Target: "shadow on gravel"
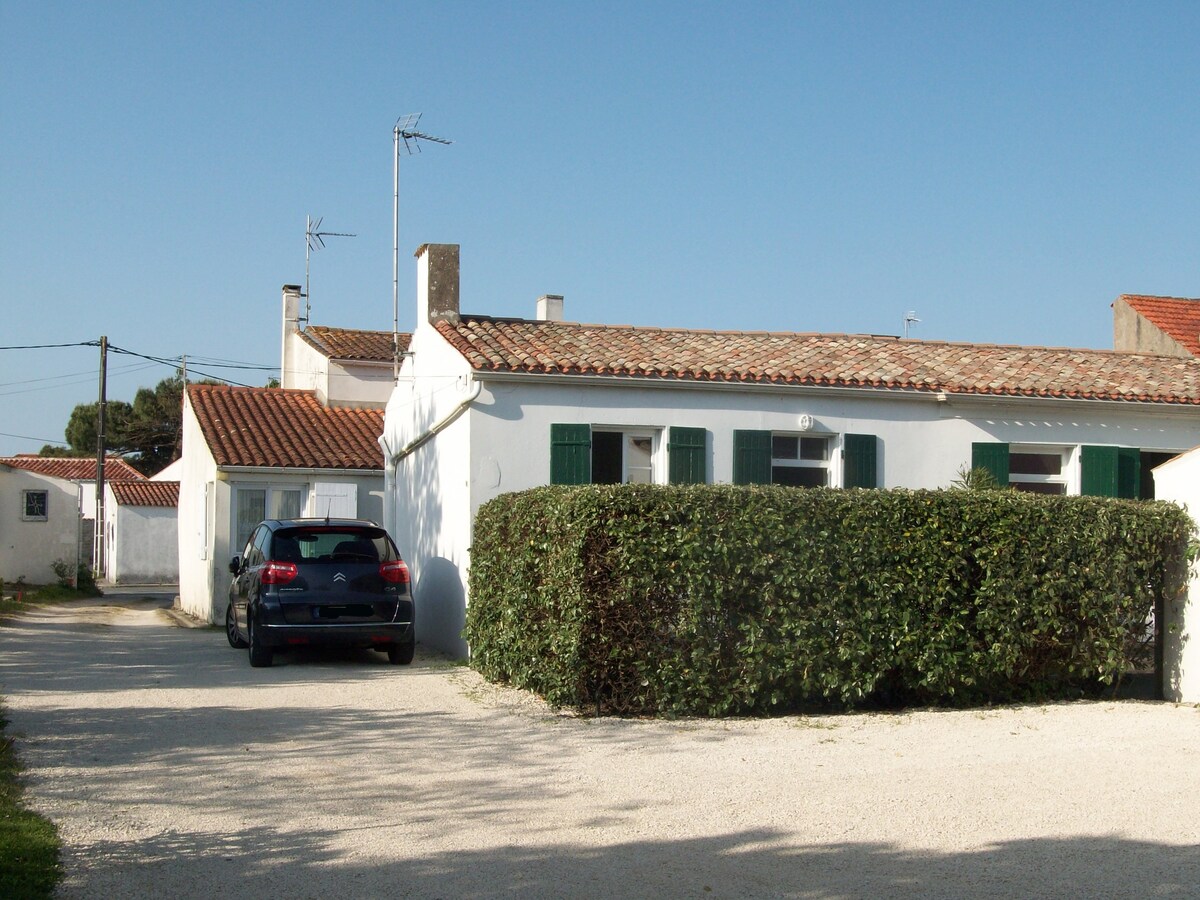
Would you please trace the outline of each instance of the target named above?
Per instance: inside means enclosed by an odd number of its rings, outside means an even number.
[[[94,844],[92,872],[103,884],[125,866],[147,867],[161,896],[316,896],[331,890],[345,897],[401,896],[475,898],[508,897],[803,897],[807,898],[1148,897],[1195,897],[1200,880],[1197,849],[1098,837],[1013,841],[975,852],[921,855],[882,844],[830,844],[814,847],[789,847],[772,831],[750,831],[707,839],[637,841],[593,849],[561,844],[433,854],[390,865],[345,861],[325,848],[348,833],[329,831],[290,832],[258,828],[228,837],[170,833],[136,844]],[[199,862],[208,877],[203,885],[187,881],[183,873],[196,873]],[[376,827],[402,833],[404,824],[381,824]]]
[[[203,688],[271,686],[282,682],[295,683],[307,676],[322,683],[403,674],[403,667],[390,666],[384,654],[368,650],[304,649],[277,653],[274,667],[254,670],[249,667],[246,651],[230,648],[221,630],[214,628],[179,628],[157,625],[96,624],[42,619],[35,622],[21,622],[0,630],[0,687],[13,676],[33,679],[48,691],[85,685],[88,691],[125,690],[136,687]]]
[[[630,841],[598,847],[565,842],[561,819],[538,820],[548,801],[594,804],[595,818],[583,826],[601,843],[631,817],[630,798],[595,801],[587,789],[605,778],[621,779],[620,751],[677,753],[672,740],[644,741],[644,730],[621,723],[522,717],[504,709],[431,710],[406,699],[456,672],[439,659],[397,668],[372,651],[283,654],[277,667],[253,670],[218,630],[43,622],[0,631],[0,692],[63,692],[55,705],[22,709],[19,725],[43,759],[67,768],[71,776],[43,779],[36,789],[66,810],[102,799],[118,819],[122,810],[153,810],[156,823],[185,807],[245,823],[233,833],[165,831],[119,840],[101,826],[68,852],[62,896],[119,896],[123,883],[153,884],[155,896],[526,897],[1025,897],[1029,896],[1184,897],[1200,895],[1200,849],[1101,837],[1011,841],[978,852],[916,853],[886,844],[842,843],[796,846],[779,830],[738,831],[716,837]],[[423,845],[422,835],[437,834],[443,845],[477,848],[484,830],[521,845],[433,852]],[[593,757],[615,765],[612,772],[585,771],[587,744],[595,737],[617,752]],[[387,678],[369,709],[354,684]],[[191,690],[186,706],[158,691]],[[161,792],[175,778],[187,783],[187,791]],[[1120,828],[1120,823],[1099,819],[1098,828]],[[133,689],[138,698],[104,696]],[[675,769],[697,764],[685,755]]]

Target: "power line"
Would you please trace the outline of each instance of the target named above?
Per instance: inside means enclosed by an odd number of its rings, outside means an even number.
[[[62,441],[36,437],[0,432],[0,436],[15,438],[33,441],[39,441],[45,444],[51,444],[65,447],[69,446]]]
[[[30,345],[0,346],[0,351],[5,350],[22,350],[43,349],[77,347],[95,347],[99,346],[99,341],[90,341],[88,342],[52,344]]]

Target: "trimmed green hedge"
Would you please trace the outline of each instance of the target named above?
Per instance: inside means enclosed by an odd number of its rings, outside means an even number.
[[[1077,695],[1080,687],[1110,682],[1128,668],[1129,654],[1191,529],[1190,519],[1175,505],[1077,497],[1045,497],[1014,492],[841,490],[719,486],[590,486],[540,488],[500,497],[483,506],[476,517],[465,634],[474,667],[486,677],[536,691],[552,703],[597,713],[728,715],[783,710],[800,704],[957,703]]]

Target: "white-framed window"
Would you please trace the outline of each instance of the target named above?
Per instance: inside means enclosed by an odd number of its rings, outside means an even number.
[[[658,483],[663,479],[655,477],[656,469],[655,461],[660,440],[658,430],[643,428],[624,429],[604,426],[594,426],[591,431],[591,479],[593,484],[618,484],[623,483],[646,484]]]
[[[22,490],[22,520],[29,521],[46,521],[48,517],[48,491],[42,490]]]
[[[1072,448],[1052,445],[1028,445],[1014,444],[1009,446],[1009,485],[1020,491],[1059,495],[1079,492],[1073,484]]]
[[[773,484],[806,487],[824,487],[831,485],[830,468],[833,437],[826,435],[771,433],[771,480]]]
[[[248,484],[236,486],[234,493],[234,528],[235,546],[239,551],[244,547],[256,525],[264,519],[284,519],[300,517],[303,506],[303,487],[287,485]]]

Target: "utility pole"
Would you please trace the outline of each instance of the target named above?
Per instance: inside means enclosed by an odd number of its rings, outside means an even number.
[[[93,541],[93,571],[97,578],[102,577],[105,573],[104,551],[105,547],[105,510],[104,495],[106,447],[106,380],[107,358],[107,336],[101,336],[100,342],[99,398],[98,403],[97,430],[96,512]]]

